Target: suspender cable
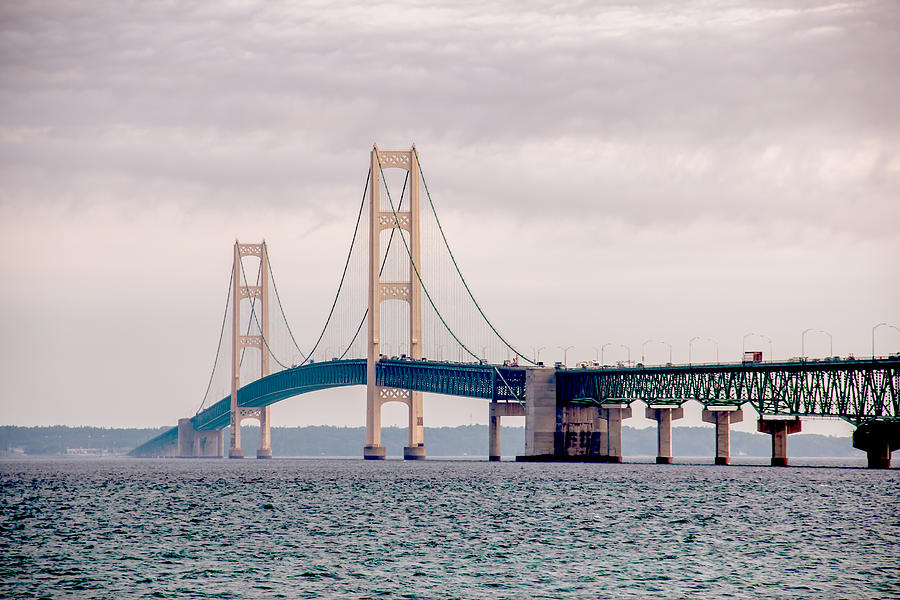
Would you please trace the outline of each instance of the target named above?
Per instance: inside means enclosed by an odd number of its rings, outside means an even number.
[[[202,402],[195,413],[195,417],[201,411],[208,397],[213,381],[221,349],[222,342],[224,335],[224,331],[227,321],[228,309],[231,299],[232,283],[234,272],[234,266],[232,263],[232,269],[229,278],[229,282],[223,318],[217,347],[217,351],[207,387]]]
[[[368,308],[367,308],[352,339],[344,351],[339,358],[343,359],[349,351],[356,340],[368,315]],[[387,261],[388,255],[396,229],[392,228],[385,253],[379,271],[379,276],[383,273]],[[402,202],[406,187],[407,186],[409,173],[407,173],[401,192],[401,198],[398,204],[398,210],[402,209]]]
[[[467,293],[481,315],[490,328],[504,344],[509,349],[524,360],[532,364],[536,364],[536,361],[527,357],[514,348],[497,330],[489,320],[475,298],[467,284],[456,261],[443,230],[438,217],[436,211],[419,159],[416,149],[413,147],[413,151],[427,196],[438,227],[453,264]]]
[[[259,336],[263,343],[265,349],[269,354],[282,369],[287,369],[288,367],[279,360],[279,359],[270,348],[268,341],[263,334],[261,325],[255,311],[254,303],[251,300],[251,325],[254,321],[256,323],[260,333]],[[242,272],[244,272],[242,261],[241,266]],[[250,327],[248,324],[248,336],[249,334]],[[246,274],[244,273],[245,281],[246,279]],[[259,377],[263,377],[261,373]],[[260,351],[263,351],[262,347]]]
[[[268,252],[265,252],[268,265],[270,278],[271,278],[273,287],[278,304],[281,313],[291,340],[305,362],[306,356],[300,348],[295,339],[288,322],[281,302],[273,271],[269,257]]]
[[[371,169],[368,170],[362,198],[356,224],[344,268],[334,300],[325,324],[318,338],[309,354],[300,365],[301,366],[307,363],[312,357],[322,340],[334,313],[337,302],[346,277],[353,249],[356,239],[366,199],[366,195],[371,176]]]
[[[402,230],[400,230],[400,237],[403,242],[405,249],[417,279],[421,285],[430,304],[441,321],[459,345],[475,359],[482,360],[479,356],[470,350],[463,344],[449,327],[440,312],[435,305],[428,290],[421,277],[418,267],[413,259],[407,242],[403,234]],[[384,186],[394,217],[397,229],[400,229],[399,219],[390,194],[390,191],[386,183],[380,158],[380,154],[376,145],[375,150],[375,154],[379,164],[379,168]]]

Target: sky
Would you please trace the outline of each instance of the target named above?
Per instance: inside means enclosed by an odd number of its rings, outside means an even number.
[[[674,362],[687,362],[691,337],[716,339],[721,360],[739,360],[741,349],[759,349],[783,359],[801,355],[801,332],[811,327],[831,334],[834,354],[871,355],[873,326],[884,321],[900,328],[900,5],[896,2],[596,2],[133,2],[0,2],[0,311],[5,337],[0,356],[0,424],[159,427],[193,414],[206,388],[235,241],[267,241],[287,316],[301,345],[310,345],[328,311],[352,231],[372,144],[401,150],[415,143],[459,265],[489,317],[515,345],[542,349],[541,360],[577,360],[593,359],[603,343],[625,344],[648,362],[664,362],[670,343]],[[363,388],[309,394],[272,407],[273,425],[364,425]],[[425,396],[425,426],[485,423],[488,409],[484,401]],[[900,330],[882,326],[876,333],[876,355],[900,351]],[[831,353],[825,333],[806,334],[808,356]],[[384,424],[405,423],[406,407],[393,403],[384,408]],[[697,341],[692,350],[694,361],[716,359],[713,342]],[[847,426],[812,421],[804,430],[847,434]],[[700,424],[696,405],[683,424]],[[749,411],[741,428],[756,429]]]

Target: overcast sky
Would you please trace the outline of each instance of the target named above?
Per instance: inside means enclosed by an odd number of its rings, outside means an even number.
[[[192,414],[204,391],[218,331],[234,241],[268,241],[286,311],[299,340],[312,340],[327,313],[356,215],[371,144],[402,149],[415,142],[459,263],[485,310],[517,346],[544,347],[542,360],[560,360],[559,346],[576,345],[569,362],[595,357],[593,347],[609,342],[627,344],[636,356],[648,338],[672,343],[675,362],[686,362],[691,336],[718,339],[722,360],[738,360],[746,332],[771,336],[776,359],[800,355],[802,330],[813,327],[832,333],[835,354],[870,355],[872,325],[885,321],[900,326],[900,8],[898,2],[648,2],[645,6],[592,2],[413,3],[95,2],[0,2],[0,313],[4,324],[0,378],[0,424],[160,426]],[[356,387],[298,398],[273,407],[274,425],[364,425],[364,390]],[[487,421],[484,402],[434,397],[426,399],[427,426]],[[900,351],[900,332],[880,328],[877,354]],[[808,335],[807,354],[829,352],[825,335]],[[714,360],[713,345],[694,344],[695,360]],[[385,423],[404,420],[405,407],[388,405]],[[768,352],[768,344],[752,336],[747,342]]]

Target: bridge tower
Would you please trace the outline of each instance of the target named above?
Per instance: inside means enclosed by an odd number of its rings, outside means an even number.
[[[381,303],[390,300],[401,300],[409,303],[410,358],[422,359],[421,285],[415,270],[420,264],[420,176],[414,146],[409,150],[395,151],[379,150],[376,144],[370,154],[371,178],[370,182],[368,315],[367,374],[367,405],[365,459],[385,459],[385,450],[381,442],[381,410],[384,403],[395,401],[404,402],[409,408],[409,445],[404,448],[404,458],[408,460],[425,459],[422,392],[377,386],[376,364],[381,355]],[[381,231],[395,229],[407,230],[410,261],[408,281],[382,281],[380,272],[382,252]],[[409,208],[403,211],[383,210],[381,205],[382,169],[399,168],[409,172]]]
[[[269,334],[269,305],[268,292],[269,266],[266,243],[252,244],[241,244],[236,240],[234,246],[234,257],[232,291],[232,366],[231,389],[231,426],[229,458],[244,458],[244,453],[241,444],[241,423],[243,419],[251,418],[258,419],[260,426],[260,446],[257,452],[257,458],[272,458],[270,439],[270,407],[240,407],[237,402],[237,391],[241,387],[240,376],[240,363],[243,349],[250,347],[259,349],[261,357],[261,378],[266,376],[270,373],[269,353],[266,345]],[[244,299],[251,301],[256,300],[259,307],[258,317],[261,335],[242,335],[241,330],[241,304]],[[257,257],[260,261],[260,285],[241,285],[242,266],[241,259],[245,256]]]

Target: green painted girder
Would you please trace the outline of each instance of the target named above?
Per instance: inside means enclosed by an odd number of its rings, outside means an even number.
[[[482,398],[503,401],[520,398],[524,401],[525,368],[496,367],[489,365],[445,363],[405,360],[380,360],[376,366],[376,378],[378,385],[441,394]],[[352,359],[313,363],[278,372],[245,385],[238,390],[237,404],[242,407],[258,407],[267,406],[284,399],[314,391],[345,386],[367,384],[366,359]],[[230,424],[230,395],[193,417],[192,422],[197,430],[219,430]]]
[[[483,364],[466,364],[405,360],[382,360],[377,363],[376,376],[378,385],[447,395],[480,398],[499,401],[525,400],[525,377],[526,369],[522,367],[505,367]]]
[[[694,399],[706,405],[732,405],[751,402],[760,414],[808,415],[840,417],[856,424],[876,419],[882,420],[900,417],[900,356],[883,359],[687,365],[633,368],[560,370],[556,372],[558,404],[583,403],[588,398],[600,403],[612,398],[624,398],[655,403],[675,399],[681,400]]]
[[[129,456],[143,457],[152,456],[161,456],[166,453],[166,449],[177,444],[178,436],[178,427],[172,427],[129,452]]]
[[[525,368],[488,365],[405,360],[383,360],[376,364],[377,385],[441,394],[481,398],[498,401],[525,401]],[[352,359],[312,363],[278,372],[245,385],[238,390],[237,402],[239,407],[263,407],[291,397],[319,390],[354,385],[366,385],[366,359]],[[230,396],[227,396],[191,418],[194,428],[200,430],[219,430],[229,426],[231,418]],[[133,450],[132,455],[148,455],[159,454],[159,449],[177,442],[177,428],[173,428]]]

